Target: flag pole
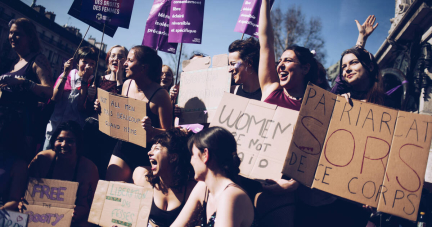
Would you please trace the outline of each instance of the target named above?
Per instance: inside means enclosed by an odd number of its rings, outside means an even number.
[[[99,65],[100,53],[103,46],[103,44],[104,32],[106,23],[105,21],[103,28],[103,33],[102,35],[101,42],[98,53],[98,57],[96,65],[96,68],[94,76],[93,84],[97,89],[98,85],[96,82],[97,78],[98,67]]]
[[[244,34],[246,33],[242,33],[241,41],[242,39],[243,41]]]
[[[180,46],[179,57],[177,66],[176,77],[175,84],[178,85],[179,83],[180,82],[178,78],[179,78],[179,67],[181,59],[182,49],[182,44],[183,44],[182,42]]]
[[[90,26],[91,25],[89,25],[86,32],[77,48],[72,58],[75,58],[75,56],[77,53],[79,48],[80,48],[82,43],[86,36],[89,30]]]

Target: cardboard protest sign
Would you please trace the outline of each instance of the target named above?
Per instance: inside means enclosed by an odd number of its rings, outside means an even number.
[[[182,0],[172,0],[171,4],[170,17],[169,31],[168,38],[168,42],[173,43],[190,43],[201,44],[202,40],[203,21],[204,13],[204,0],[191,0],[186,1]]]
[[[27,225],[28,215],[26,214],[21,213],[7,210],[3,209],[0,209],[0,227],[5,227],[9,226],[12,227],[26,227]]]
[[[211,122],[222,98],[224,92],[229,92],[231,84],[231,75],[228,71],[228,56],[225,54],[213,56],[213,61],[212,68],[209,69],[210,63],[210,57],[207,57],[184,61],[183,64],[183,68],[184,72],[181,73],[178,106],[181,108],[182,114],[179,121],[180,125],[196,123],[206,123]]]
[[[81,18],[104,23],[129,29],[130,20],[134,3],[134,0],[87,0],[82,2],[80,16]]]
[[[25,196],[25,198],[29,205],[26,205],[25,213],[29,215],[28,221],[28,226],[31,227],[54,226],[67,227],[71,225],[72,215],[74,208],[78,186],[78,182],[73,182],[48,179],[40,179],[30,178],[28,186]]]
[[[89,25],[102,32],[104,31],[108,36],[113,37],[117,29],[117,26],[109,25],[110,24],[105,25],[105,30],[104,28],[104,24],[100,22],[95,21],[82,18],[81,15],[81,7],[83,0],[74,0],[71,7],[68,12],[68,14],[85,23]]]
[[[331,120],[312,187],[344,198],[375,207],[378,205],[379,191],[380,186],[384,177],[388,159],[398,112],[396,110],[387,108],[373,104],[355,100],[352,100],[352,106],[344,97],[338,96],[334,107],[332,120]]]
[[[153,188],[149,183],[144,187],[142,187],[131,184],[116,182],[111,182],[100,180],[96,189],[95,196],[92,205],[88,221],[103,227],[110,227],[114,225],[118,225],[131,227],[142,226],[147,226],[148,219],[151,207],[153,195]]]
[[[244,0],[237,23],[234,30],[236,32],[244,33],[253,36],[258,37],[259,17],[260,13],[260,9],[262,0]],[[275,0],[270,0],[270,8],[273,4]]]
[[[428,115],[422,115],[400,111],[399,112],[394,134],[394,138],[391,147],[387,168],[386,176],[384,179],[380,190],[382,194],[379,200],[378,210],[384,212],[405,218],[413,221],[417,220],[418,209],[420,202],[422,190],[424,182],[425,171],[429,154],[429,150],[432,136],[432,117]]]
[[[264,179],[276,179],[281,177],[281,173],[291,140],[293,128],[298,116],[298,111],[291,110],[266,103],[241,97],[229,93],[225,93],[210,126],[219,126],[225,128],[233,134],[237,142],[237,150],[239,157],[242,161],[240,165],[240,174],[249,178]]]
[[[177,43],[168,43],[168,37],[170,20],[170,16],[171,0],[154,0],[154,2],[147,20],[142,45],[150,47],[154,49],[169,53],[175,54],[177,47]]]
[[[337,96],[313,84],[309,84],[305,92],[302,104],[297,121],[294,133],[286,160],[284,168],[282,172],[286,175],[295,179],[306,186],[311,187],[315,174],[316,167],[318,163],[323,146],[324,141],[333,111],[334,106]]]
[[[432,183],[432,156],[431,152],[432,154],[432,148],[429,152],[429,155],[426,169],[425,178],[425,182]]]
[[[99,115],[99,130],[108,135],[122,140],[130,142],[143,147],[146,147],[146,133],[141,124],[141,120],[146,114],[146,103],[142,101],[110,93],[98,88],[98,99],[100,100],[101,112]]]

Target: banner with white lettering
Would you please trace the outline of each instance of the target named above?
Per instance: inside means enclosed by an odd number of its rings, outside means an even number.
[[[168,42],[173,43],[188,43],[201,44],[202,40],[203,23],[204,13],[204,0],[172,0],[170,14],[170,20]]]
[[[82,5],[80,17],[86,19],[121,27],[128,29],[129,27],[132,11],[134,3],[134,0],[88,0],[82,2]]]
[[[259,22],[260,8],[262,0],[244,0],[237,23],[234,30],[236,32],[247,34],[253,36],[258,37],[258,28]],[[270,3],[270,8],[273,4],[275,0],[271,0]]]
[[[168,36],[169,30],[170,16],[171,0],[154,0],[154,2],[148,18],[146,24],[142,45],[150,47],[156,50],[174,54],[176,53],[177,43],[168,43]]]

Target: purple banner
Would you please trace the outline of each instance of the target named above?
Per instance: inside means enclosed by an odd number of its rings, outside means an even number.
[[[204,0],[172,0],[170,13],[170,17],[169,32],[168,42],[173,43],[188,43],[201,44],[202,38],[203,21],[204,13]]]
[[[148,18],[146,24],[142,45],[150,47],[154,49],[169,53],[175,54],[177,47],[177,43],[168,43],[168,38],[170,18],[170,14],[171,0],[154,0],[154,3],[152,7]]]
[[[237,23],[234,30],[235,32],[244,33],[253,36],[258,37],[258,32],[259,18],[260,12],[261,0],[244,0]],[[273,4],[275,0],[270,0],[270,8]]]
[[[122,27],[128,29],[129,27],[132,11],[134,3],[134,0],[83,0],[82,5],[80,17],[86,19],[104,23],[105,22],[110,25]]]

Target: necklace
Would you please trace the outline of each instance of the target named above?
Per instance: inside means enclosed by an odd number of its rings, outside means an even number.
[[[298,100],[301,101],[302,99],[302,97],[298,98],[292,96],[288,94],[288,93],[284,88],[283,90],[285,95],[286,95],[290,98],[294,100]]]

